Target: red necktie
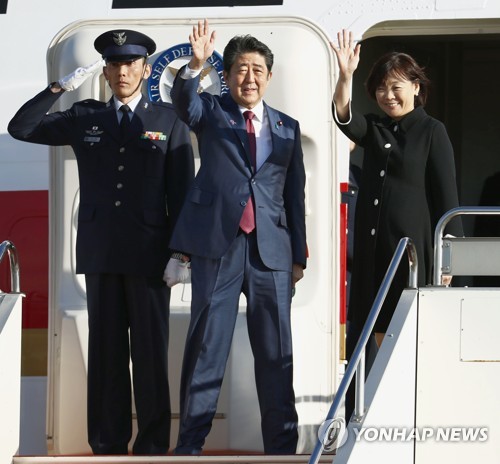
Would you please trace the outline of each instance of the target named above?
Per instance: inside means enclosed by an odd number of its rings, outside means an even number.
[[[249,140],[250,156],[253,172],[256,172],[256,143],[255,130],[252,121],[253,117],[255,116],[253,112],[249,111],[245,111],[243,115],[246,121],[246,128]],[[251,232],[255,229],[255,216],[252,196],[250,195],[240,220],[240,228],[247,234]]]

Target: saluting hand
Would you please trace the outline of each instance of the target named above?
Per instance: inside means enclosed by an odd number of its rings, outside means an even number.
[[[354,45],[353,32],[344,29],[337,33],[338,46],[332,42],[329,42],[337,58],[340,74],[346,76],[351,76],[357,68],[360,60],[360,52],[361,44]]]
[[[193,56],[190,62],[189,67],[192,69],[201,69],[205,61],[214,53],[216,33],[215,31],[210,32],[208,21],[206,18],[204,21],[199,20],[197,25],[193,26],[193,30],[189,37],[189,39],[192,49]]]
[[[60,79],[59,79],[58,83],[61,88],[67,91],[71,91],[75,90],[82,85],[84,81],[94,74],[98,69],[105,65],[104,59],[100,59],[88,66],[82,67],[77,68],[76,70]]]

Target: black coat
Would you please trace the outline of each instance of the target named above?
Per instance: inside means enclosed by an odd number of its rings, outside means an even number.
[[[337,123],[339,127],[348,137],[365,150],[362,175],[356,209],[354,240],[354,258],[348,319],[360,326],[364,324],[391,259],[401,237],[409,237],[415,242],[418,258],[418,284],[422,286],[431,282],[432,274],[434,230],[439,219],[447,211],[458,206],[458,200],[453,149],[444,125],[428,115],[422,107],[418,107],[398,122],[374,115],[363,115],[353,112],[351,120],[348,124]],[[402,291],[408,284],[408,263],[405,255],[375,326],[376,332],[385,332],[389,323]],[[461,224],[452,221],[446,231],[458,236],[462,235]]]
[[[77,159],[80,185],[80,198],[76,252],[77,273],[112,273],[161,276],[169,256],[168,244],[172,227],[178,215],[190,183],[194,175],[194,163],[188,127],[177,118],[172,106],[166,103],[154,103],[143,97],[137,106],[132,119],[129,135],[125,140],[121,140],[116,110],[112,100],[106,103],[94,100],[86,100],[75,103],[69,110],[46,114],[63,92],[54,93],[46,89],[21,107],[8,126],[9,133],[15,138],[23,141],[56,146],[71,144]]]

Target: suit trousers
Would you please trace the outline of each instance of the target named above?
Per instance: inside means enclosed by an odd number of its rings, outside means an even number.
[[[265,454],[295,454],[298,439],[293,378],[292,346],[290,312],[291,300],[291,272],[270,270],[262,263],[258,251],[255,231],[248,235],[240,232],[225,255],[219,259],[210,259],[192,256],[192,295],[191,318],[185,349],[181,379],[181,421],[176,454],[200,454],[216,411],[218,399],[232,340],[237,315],[240,293],[244,293],[247,299],[247,321],[249,337],[254,359],[255,378],[261,416],[261,426]]]
[[[128,446],[132,433],[132,388],[130,376],[130,359],[132,364],[133,392],[137,417],[138,433],[133,445],[133,454],[166,454],[169,447],[171,414],[168,379],[168,362],[169,306],[170,290],[159,276],[154,278],[116,274],[87,274],[86,278],[89,325],[88,368],[88,439],[94,454],[128,454]]]

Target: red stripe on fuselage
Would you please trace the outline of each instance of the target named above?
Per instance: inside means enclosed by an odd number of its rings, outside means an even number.
[[[23,300],[22,324],[23,328],[47,328],[48,324],[48,191],[1,191],[0,196],[0,241],[9,240],[14,244],[18,251],[20,272],[20,289],[26,296]],[[9,259],[4,259],[0,265],[0,289],[6,292],[11,291]]]

